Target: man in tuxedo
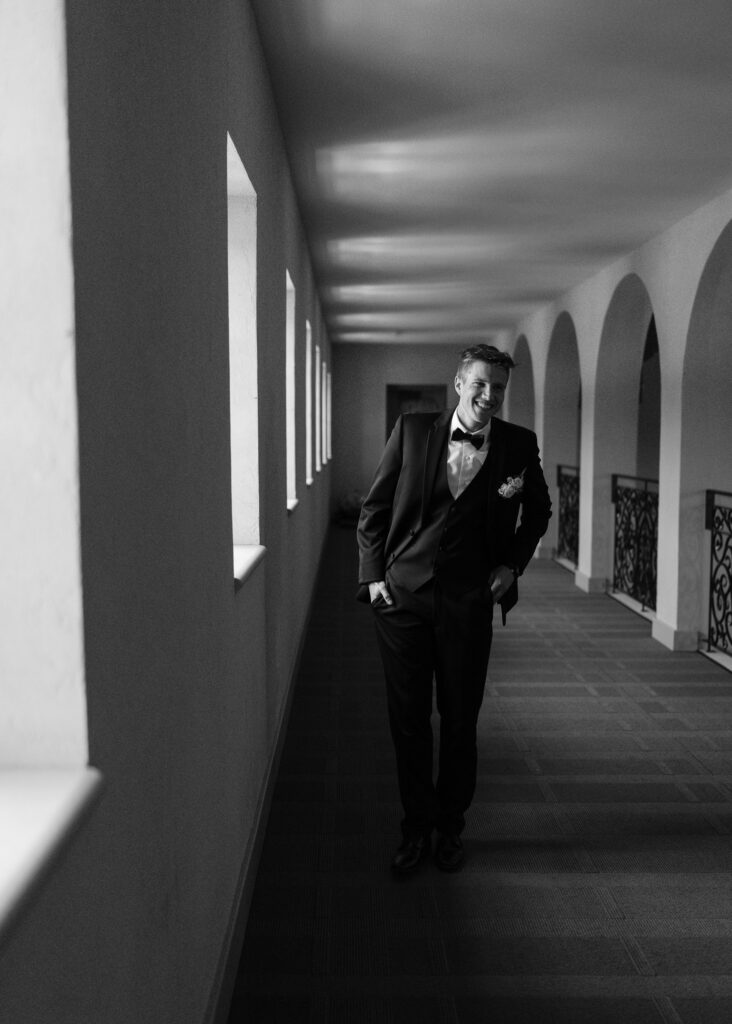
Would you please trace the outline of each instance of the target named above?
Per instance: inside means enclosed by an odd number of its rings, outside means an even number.
[[[501,408],[513,363],[510,355],[483,343],[462,351],[455,381],[458,403],[454,411],[406,414],[398,418],[361,511],[358,528],[360,600],[371,602],[386,682],[390,727],[396,754],[398,781],[403,810],[402,841],[390,866],[396,875],[410,874],[432,850],[432,831],[437,831],[434,859],[440,870],[459,870],[465,856],[460,836],[476,785],[477,721],[483,697],[491,642],[494,603],[501,605],[503,621],[518,597],[516,580],[530,560],[551,516],[551,506],[534,432],[495,418]],[[433,739],[431,725],[433,676],[440,722],[439,760],[436,783],[433,779]]]

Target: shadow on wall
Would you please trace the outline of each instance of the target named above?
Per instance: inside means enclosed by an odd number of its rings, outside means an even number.
[[[366,495],[358,490],[352,490],[343,496],[339,501],[334,511],[332,520],[334,524],[343,527],[355,527],[357,524],[361,508]]]

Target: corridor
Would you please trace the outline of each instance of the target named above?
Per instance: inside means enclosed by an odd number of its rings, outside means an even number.
[[[0,7],[0,240],[3,371],[0,375],[0,535],[0,1024],[227,1024],[243,1024],[467,1022],[727,1024],[732,1007],[732,676],[696,651],[701,641],[732,658],[732,132],[730,0],[514,3],[479,0],[225,0],[187,4],[9,0]],[[496,637],[481,725],[481,785],[468,827],[465,870],[443,877],[431,863],[403,885],[390,876],[401,814],[370,610],[356,603],[354,529],[332,525],[360,506],[398,415],[452,408],[462,351],[490,343],[514,363],[501,416],[535,436],[554,512],[522,586],[522,601]],[[656,609],[651,623],[603,593],[609,578],[628,599]]]
[[[391,879],[388,866],[398,838],[399,812],[380,672],[368,610],[354,601],[355,535],[350,528],[333,528],[328,538],[300,668],[249,921],[229,1024],[501,1024],[533,1022],[544,1024],[718,1024],[732,1015],[732,676],[697,653],[673,653],[651,638],[649,623],[607,596],[581,593],[570,574],[550,560],[534,560],[522,581],[520,602],[504,630],[497,625],[479,736],[481,765],[478,791],[466,832],[467,863],[461,874],[443,875],[430,862],[406,882]]]

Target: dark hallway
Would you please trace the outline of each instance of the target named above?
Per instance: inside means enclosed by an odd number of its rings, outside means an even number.
[[[505,1024],[509,1022],[717,1024],[732,1017],[732,714],[729,674],[697,653],[672,653],[650,638],[648,622],[606,596],[582,594],[569,574],[550,561],[533,561],[522,584],[521,601],[495,639],[481,721],[479,789],[466,832],[467,863],[461,874],[444,875],[429,862],[410,880],[395,882],[388,873],[400,819],[381,679],[368,610],[354,602],[355,540],[352,530],[333,529],[327,545],[298,679],[229,1024],[407,1024]]]

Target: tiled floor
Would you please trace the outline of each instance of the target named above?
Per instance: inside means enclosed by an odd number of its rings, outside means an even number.
[[[552,563],[534,562],[522,581],[520,604],[496,633],[480,727],[480,782],[465,835],[468,859],[462,873],[445,876],[427,862],[414,878],[394,881],[387,868],[398,839],[400,817],[380,670],[368,608],[354,603],[355,537],[349,529],[334,529],[328,545],[300,672],[229,1024],[646,1024],[721,1024],[732,1019],[732,676],[700,655],[671,653],[651,639],[649,623],[607,596],[588,596],[575,588],[570,574]]]

